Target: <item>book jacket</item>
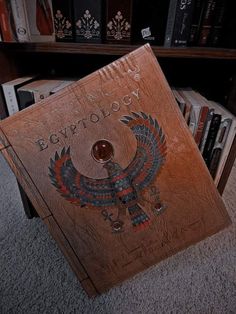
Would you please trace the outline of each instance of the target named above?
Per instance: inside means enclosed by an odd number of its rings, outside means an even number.
[[[41,218],[60,247],[85,290],[90,296],[101,293],[135,274],[220,230],[230,224],[230,219],[223,203],[178,107],[170,88],[150,47],[148,43],[138,49],[72,84],[57,93],[22,111],[0,122],[0,150],[8,162]]]

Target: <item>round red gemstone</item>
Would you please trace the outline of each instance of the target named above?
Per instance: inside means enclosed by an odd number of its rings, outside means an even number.
[[[114,153],[113,147],[111,143],[106,140],[99,140],[93,145],[92,150],[92,154],[95,160],[103,163],[108,161],[113,157]]]

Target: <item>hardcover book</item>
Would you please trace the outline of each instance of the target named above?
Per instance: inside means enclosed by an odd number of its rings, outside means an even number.
[[[169,3],[169,1],[153,0],[146,1],[138,0],[133,0],[133,9],[132,16],[134,17],[132,20],[132,43],[145,43],[149,42],[150,44],[157,45],[164,45],[164,39],[166,26]]]
[[[106,0],[106,34],[105,38],[107,43],[119,43],[117,44],[125,43],[129,44],[131,41],[131,36],[132,14],[132,0]]]
[[[74,14],[75,34],[75,38],[76,42],[93,43],[101,43],[102,39],[102,29],[103,23],[102,19],[103,7],[103,0],[88,0],[80,1],[74,0],[73,5],[74,3]]]
[[[54,21],[55,35],[56,41],[63,42],[68,42],[74,41],[74,33],[73,12],[73,4],[72,0],[65,1],[61,0],[52,0],[53,16]]]
[[[0,149],[25,190],[37,211],[60,247],[84,288],[90,296],[103,292],[126,279],[189,246],[215,233],[231,223],[225,207],[184,120],[169,86],[149,45],[147,44],[72,84],[55,94],[5,120],[0,122]]]

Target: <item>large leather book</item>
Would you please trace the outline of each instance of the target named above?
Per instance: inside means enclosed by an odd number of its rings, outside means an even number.
[[[41,218],[57,242],[85,290],[90,296],[101,293],[126,279],[156,263],[219,231],[231,223],[225,207],[184,120],[169,86],[149,45],[147,44],[69,86],[57,93],[0,122],[0,150],[8,162]]]

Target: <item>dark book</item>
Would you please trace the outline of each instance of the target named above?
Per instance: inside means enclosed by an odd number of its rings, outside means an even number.
[[[236,1],[234,0],[228,0],[226,3],[226,8],[225,17],[223,25],[222,36],[222,45],[223,47],[232,48],[236,48],[236,38],[235,34],[236,26],[236,20],[235,16],[236,8]]]
[[[204,4],[204,0],[195,0],[195,2],[193,12],[191,25],[190,30],[189,39],[188,44],[192,46],[196,45],[199,33],[199,31],[201,24],[201,20],[203,12]]]
[[[2,86],[0,86],[0,119],[4,119],[5,118],[9,115],[8,113],[6,104],[2,88]]]
[[[211,29],[213,25],[215,15],[216,3],[217,0],[208,0],[205,4],[205,6],[203,14],[202,21],[199,34],[198,43],[199,46],[206,46],[208,43],[210,35]]]
[[[53,12],[54,25],[55,31],[55,35],[56,41],[63,42],[68,42],[74,41],[74,37],[73,16],[73,5],[72,0],[62,1],[64,0],[52,0]]]
[[[133,0],[133,11],[132,16],[134,17],[132,21],[132,33],[131,35],[133,43],[143,43],[148,42],[155,45],[164,45],[164,39],[166,26],[169,3],[169,1],[155,0],[146,1],[138,0]]]
[[[221,158],[222,149],[218,147],[219,148],[215,148],[213,151],[211,159],[209,166],[209,171],[213,179],[215,178],[217,170],[217,168],[219,164],[220,156]]]
[[[212,118],[206,142],[203,153],[203,157],[205,161],[208,168],[210,163],[212,152],[216,138],[220,126],[221,120],[221,115],[219,114],[214,114]]]
[[[132,14],[132,0],[106,0],[106,42],[111,43],[125,43],[129,44],[131,41],[131,30],[132,18],[131,20]]]
[[[223,25],[225,16],[226,6],[226,1],[224,0],[218,0],[216,4],[215,14],[214,21],[210,34],[209,43],[208,41],[209,46],[219,46],[221,42],[222,36]]]
[[[194,5],[194,0],[183,1],[181,0],[171,0],[169,8],[167,24],[165,38],[165,46],[169,47],[172,46],[186,46],[189,37],[191,24]]]
[[[10,1],[6,0],[0,0],[0,23],[1,33],[3,41],[8,42],[13,42],[17,41],[17,38],[16,29],[12,12],[11,4]]]
[[[101,0],[95,0],[97,1],[89,0],[82,0],[80,1],[74,0],[74,14],[75,34],[75,38],[76,42],[100,43],[101,43],[102,39],[102,24],[103,24],[102,20],[103,6],[102,7],[103,1]]]

